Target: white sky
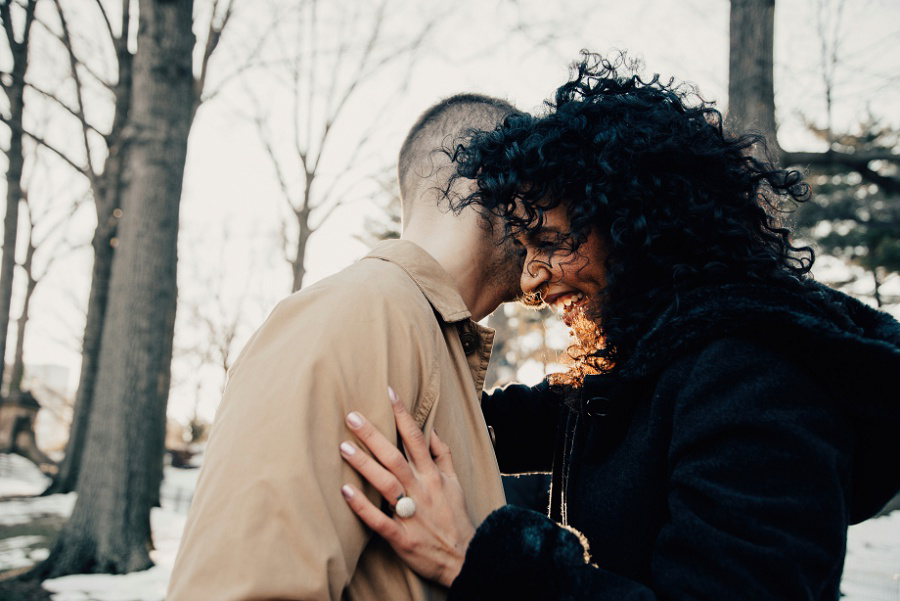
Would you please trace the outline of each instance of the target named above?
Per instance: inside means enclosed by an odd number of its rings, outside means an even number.
[[[356,239],[366,218],[376,217],[380,210],[364,196],[374,188],[369,179],[394,162],[401,140],[419,113],[438,99],[457,92],[474,91],[507,98],[523,110],[534,110],[566,79],[567,67],[582,47],[602,52],[618,47],[644,59],[648,71],[696,83],[706,99],[719,99],[723,110],[727,90],[728,0],[570,0],[562,4],[536,0],[461,0],[448,7],[409,71],[399,67],[388,69],[359,90],[334,128],[335,142],[321,162],[326,173],[337,175],[364,125],[378,118],[372,156],[355,164],[352,173],[363,181],[309,242],[307,284],[336,271],[365,253],[366,247]],[[239,348],[277,300],[290,292],[290,271],[279,250],[279,224],[285,208],[272,167],[251,118],[255,113],[248,90],[259,100],[271,118],[273,136],[285,158],[292,108],[267,76],[253,74],[231,84],[199,111],[191,136],[182,208],[179,323],[170,415],[184,420],[199,394],[201,414],[210,418],[218,401],[221,374],[185,351],[199,341],[195,310],[219,320],[218,312],[241,314],[238,342]],[[896,0],[847,0],[839,31],[841,65],[837,72],[835,113],[838,126],[851,127],[869,111],[900,127],[900,3]],[[814,143],[803,133],[803,117],[823,122],[824,108],[815,13],[822,0],[778,0],[776,19],[776,97],[782,144],[788,148],[810,147]],[[84,246],[58,259],[35,295],[25,361],[35,364],[53,363],[70,367],[73,380],[77,377],[79,345],[89,280],[90,253]],[[264,30],[267,1],[245,0],[213,63],[212,81],[230,71],[228,59],[256,41]],[[49,200],[77,196],[85,187],[53,161],[34,186]],[[403,8],[386,23],[393,38],[411,34],[439,3],[396,0]],[[68,226],[67,238],[77,245],[89,240],[93,226],[90,206]],[[266,40],[270,53],[296,42],[310,44],[311,36]],[[51,62],[57,55],[49,47],[36,54]],[[85,11],[73,20],[89,24],[94,14]],[[332,43],[338,34],[325,32],[316,39]],[[48,73],[65,68],[65,64],[44,67]]]

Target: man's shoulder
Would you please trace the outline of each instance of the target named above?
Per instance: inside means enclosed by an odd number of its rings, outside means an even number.
[[[235,366],[246,361],[246,357],[266,354],[275,349],[286,356],[293,356],[299,343],[303,345],[307,355],[335,357],[346,355],[351,348],[358,357],[360,342],[365,342],[364,348],[376,348],[378,343],[401,336],[412,341],[437,340],[440,336],[432,307],[423,293],[401,268],[386,261],[364,259],[293,294],[278,303],[244,348]]]
[[[402,311],[429,305],[427,300],[412,278],[401,268],[394,263],[372,258],[364,258],[347,267],[285,298],[280,304],[298,310],[314,307],[318,310],[329,311],[353,309],[365,314],[374,308],[381,311],[388,307]]]
[[[370,258],[365,258],[289,296],[278,303],[267,321],[269,326],[274,322],[280,327],[302,328],[314,331],[321,328],[331,329],[340,324],[365,328],[376,327],[386,327],[400,320],[409,324],[433,320],[434,310],[426,297],[416,283],[402,268],[391,262]]]

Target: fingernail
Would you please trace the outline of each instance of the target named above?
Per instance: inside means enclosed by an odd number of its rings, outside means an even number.
[[[353,492],[352,488],[348,485],[344,485],[341,489],[341,492],[345,499],[349,499],[353,497]]]
[[[388,395],[391,402],[392,403],[397,403],[399,399],[398,398],[392,387],[388,386]]]
[[[358,413],[354,411],[348,414],[346,420],[350,427],[354,428],[358,428],[362,426],[364,422],[362,416]]]
[[[348,442],[342,442],[340,445],[340,451],[345,455],[349,456],[355,454],[355,447]]]

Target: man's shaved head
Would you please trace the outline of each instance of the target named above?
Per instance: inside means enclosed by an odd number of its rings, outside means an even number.
[[[518,111],[509,103],[503,100],[477,94],[458,94],[443,100],[425,111],[414,124],[401,147],[398,164],[398,173],[403,211],[404,224],[408,222],[410,214],[422,188],[441,188],[451,176],[451,161],[445,150],[451,150],[461,142],[468,130],[492,130],[507,116]]]

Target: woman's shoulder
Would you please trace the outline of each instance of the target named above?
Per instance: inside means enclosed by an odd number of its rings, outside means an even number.
[[[752,283],[709,286],[685,293],[668,306],[646,330],[622,370],[642,374],[660,370],[681,357],[722,344],[735,344],[739,340],[749,341],[772,352],[813,359],[810,365],[853,351],[880,361],[900,360],[900,325],[889,315],[866,306],[853,298],[811,281],[803,281],[794,286]]]

